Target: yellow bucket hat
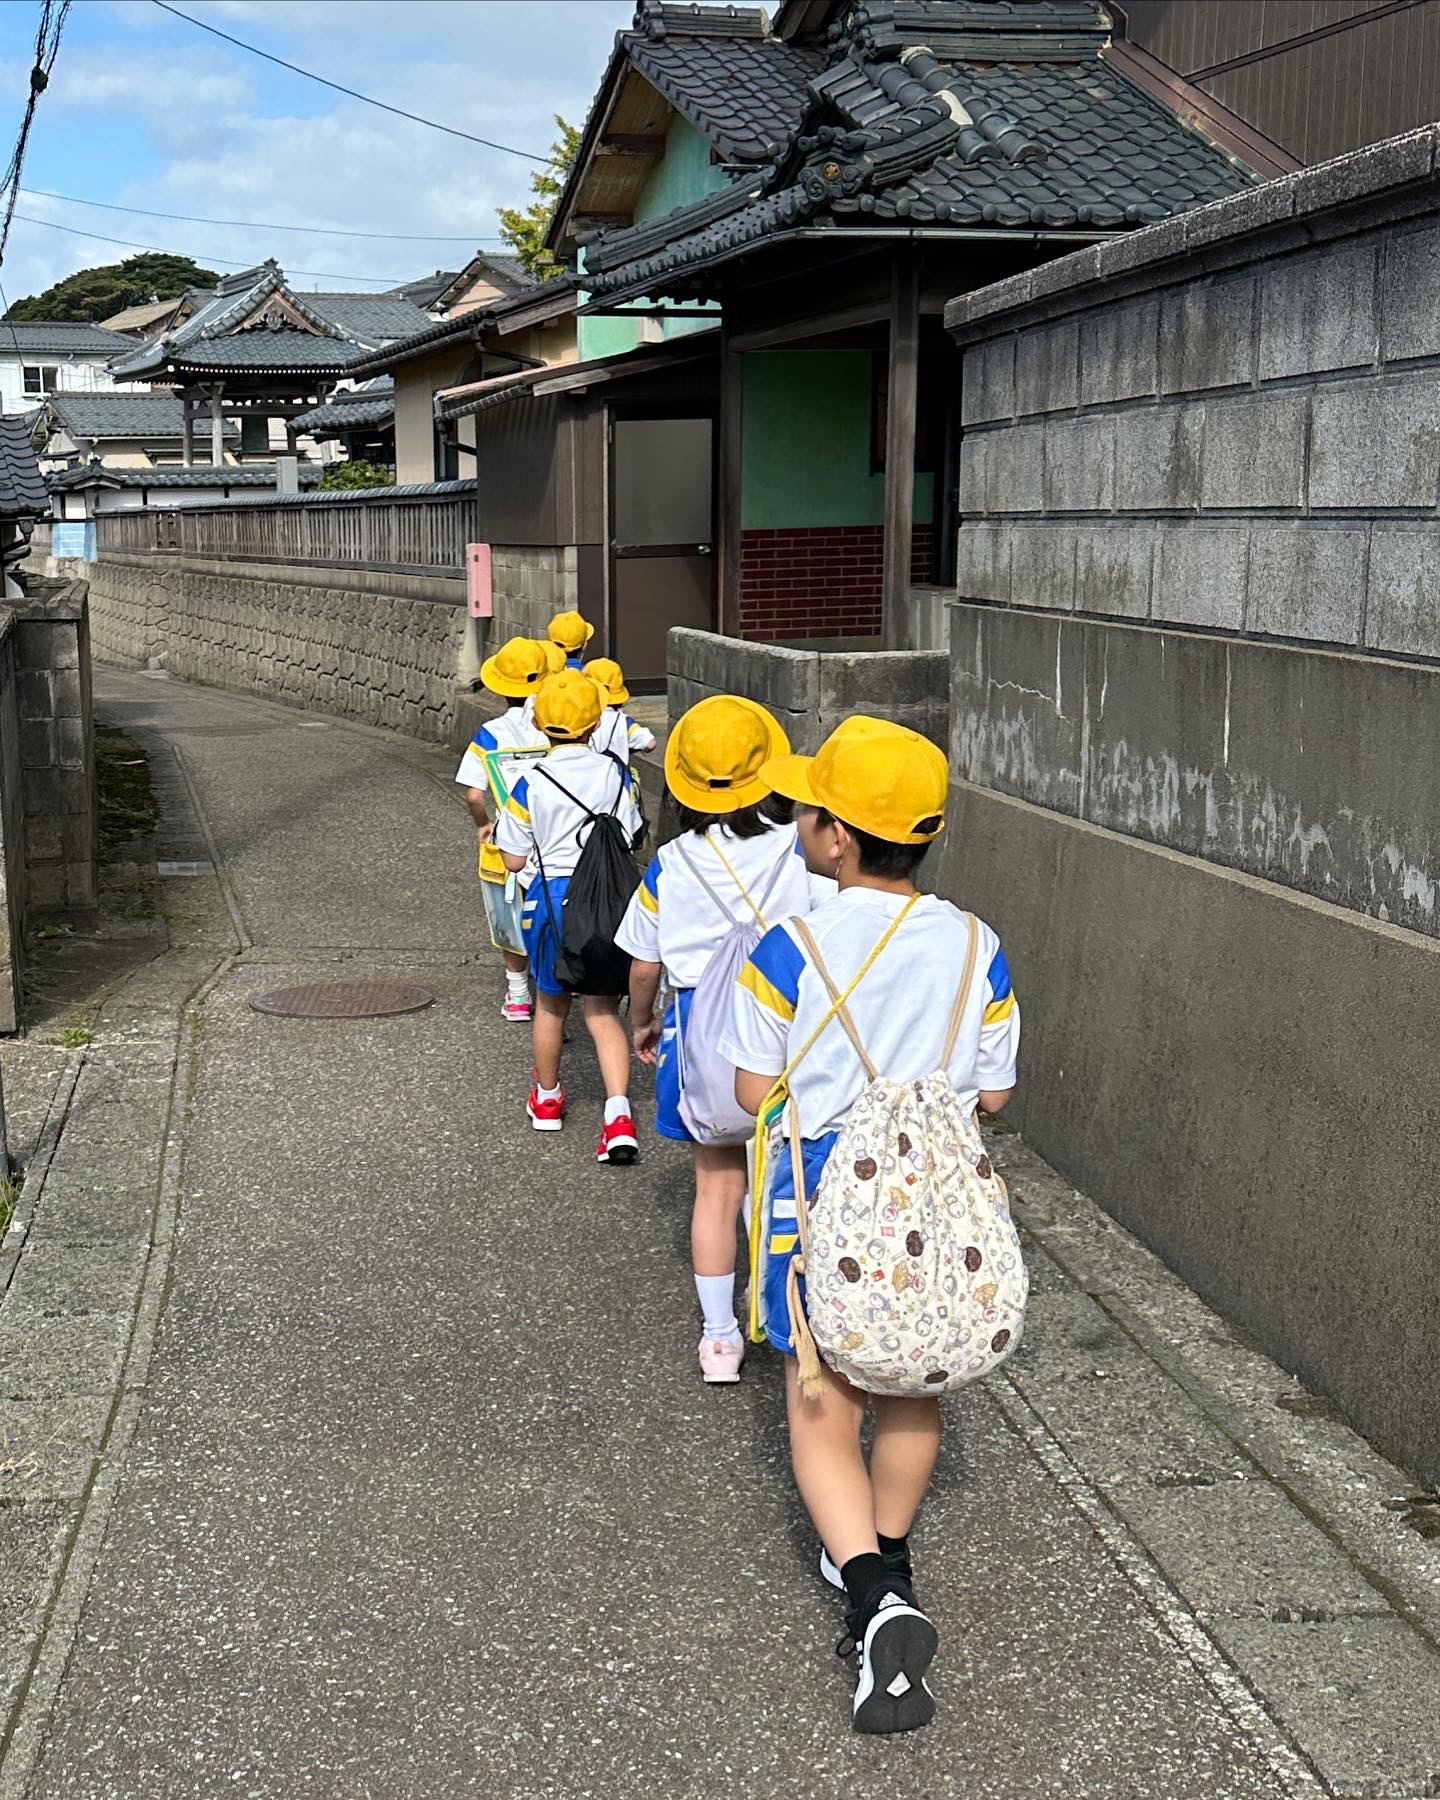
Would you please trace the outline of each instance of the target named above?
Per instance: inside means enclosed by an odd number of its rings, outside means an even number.
[[[670,733],[665,752],[666,782],[672,794],[683,805],[701,813],[723,814],[737,811],[767,797],[773,786],[763,775],[763,767],[776,759],[785,760],[790,747],[785,733],[766,709],[747,698],[718,694],[698,702],[683,715]]]
[[[928,843],[942,831],[949,775],[946,758],[936,745],[910,729],[865,715],[853,715],[837,726],[814,757],[788,754],[766,764],[759,774],[778,793],[802,804],[823,808],[838,820],[892,844]]]
[[[562,646],[548,639],[536,640],[543,657],[546,669],[552,674],[566,667],[566,653]]]
[[[546,677],[537,691],[534,709],[535,724],[544,735],[556,742],[570,742],[583,739],[599,721],[604,706],[598,685],[581,671],[563,669]]]
[[[482,684],[493,692],[511,698],[526,696],[536,691],[549,670],[548,658],[538,643],[532,640],[518,637],[509,640],[484,662],[480,672]]]
[[[568,655],[576,655],[594,636],[595,626],[583,618],[579,611],[569,610],[555,615],[548,625],[548,636],[551,641],[561,646]]]
[[[602,687],[608,705],[616,706],[624,704],[630,697],[621,666],[611,658],[595,658],[585,664],[584,673]]]

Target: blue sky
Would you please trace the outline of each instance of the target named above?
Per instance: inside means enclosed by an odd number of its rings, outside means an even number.
[[[496,232],[495,207],[528,201],[531,163],[392,117],[265,62],[141,0],[75,0],[49,90],[39,100],[22,187],[164,211],[304,227],[301,231],[246,230],[108,212],[22,193],[18,213],[191,256],[217,270],[274,256],[308,288],[385,286],[440,267],[455,268]],[[403,108],[518,148],[545,153],[554,139],[554,113],[582,122],[617,31],[630,23],[634,0],[176,0],[183,10],[280,57]],[[16,219],[0,278],[11,302],[79,268],[121,260],[133,251]],[[0,132],[7,146],[22,113],[38,7],[36,0],[0,0]],[[351,239],[326,233],[325,227],[443,236],[420,242]]]

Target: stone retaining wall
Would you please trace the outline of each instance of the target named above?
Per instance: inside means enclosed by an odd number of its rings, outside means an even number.
[[[88,566],[95,652],[103,660],[134,667],[158,661],[177,677],[263,695],[443,742],[451,735],[458,681],[475,665],[478,646],[464,602],[464,583],[457,579],[200,559],[110,553]]]

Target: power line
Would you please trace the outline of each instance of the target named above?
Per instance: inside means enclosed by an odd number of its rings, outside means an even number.
[[[25,153],[39,96],[47,87],[72,0],[61,0],[57,12],[53,0],[42,0],[26,106],[14,148],[0,183],[0,194],[5,196],[4,224],[0,226],[0,264],[2,264],[19,193],[19,187]]]
[[[351,98],[364,102],[392,114],[482,146],[518,156],[543,165],[553,165],[554,158],[542,156],[472,134],[407,111],[342,85],[260,49],[181,11],[166,0],[152,0],[161,9],[239,48]]]
[[[178,214],[103,202],[26,187],[22,190],[28,197],[42,197],[69,203],[152,218],[267,231],[283,231],[323,236],[340,236],[381,241],[473,243],[491,241],[505,241],[497,234],[414,234],[367,232],[328,227],[238,220]]]
[[[54,221],[35,218],[17,213],[13,216],[22,222],[64,232],[85,238],[157,254],[189,257],[189,253],[162,249],[152,244],[120,239],[79,229]],[[414,277],[373,277],[294,268],[287,273],[316,277],[323,279],[365,281],[398,285]],[[205,262],[216,262],[242,270],[253,265],[246,261],[206,255]]]

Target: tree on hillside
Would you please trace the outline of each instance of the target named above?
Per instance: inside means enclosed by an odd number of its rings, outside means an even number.
[[[551,162],[532,174],[531,187],[537,198],[526,209],[498,208],[502,239],[513,249],[528,272],[542,280],[558,271],[560,265],[544,246],[544,239],[566,176],[576,158],[582,132],[559,115],[554,115],[561,134],[551,148]]]
[[[115,264],[78,271],[37,296],[26,296],[14,303],[4,318],[13,322],[42,321],[98,322],[126,308],[153,300],[176,298],[191,286],[209,288],[217,284],[218,276],[187,257],[148,251]]]

